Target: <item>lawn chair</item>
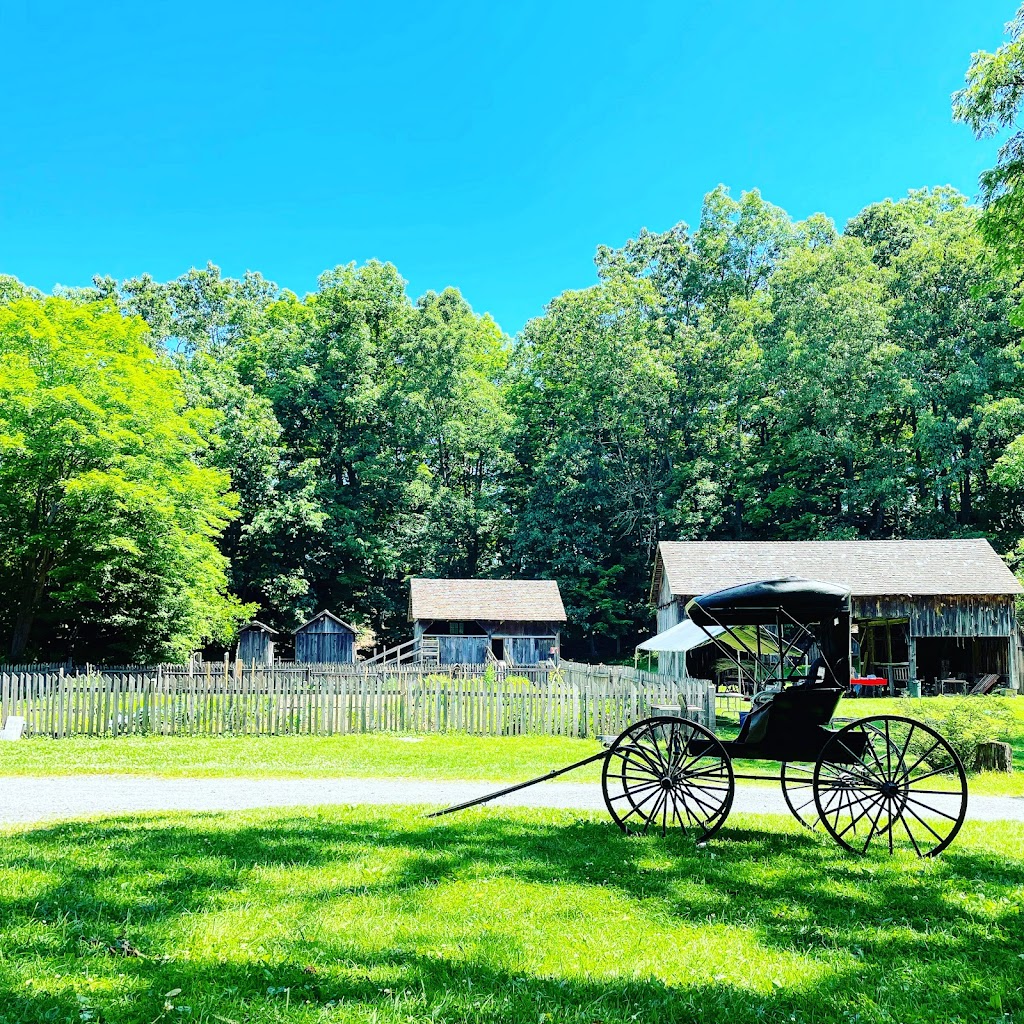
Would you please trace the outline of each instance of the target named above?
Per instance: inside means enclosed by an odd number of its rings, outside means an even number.
[[[909,684],[909,664],[893,666],[890,670],[891,674],[890,679],[891,696],[902,696],[906,694]]]
[[[987,674],[980,676],[968,692],[971,695],[983,695],[989,693],[995,686],[999,679],[999,674]]]

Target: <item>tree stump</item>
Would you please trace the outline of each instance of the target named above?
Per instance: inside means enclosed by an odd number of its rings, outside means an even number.
[[[977,750],[975,768],[980,771],[984,770],[997,771],[1012,773],[1012,749],[1010,743],[993,741],[980,743]]]

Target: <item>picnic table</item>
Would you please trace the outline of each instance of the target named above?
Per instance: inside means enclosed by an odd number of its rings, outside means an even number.
[[[854,689],[855,694],[859,696],[863,695],[861,688],[865,687],[874,688],[886,688],[890,685],[888,678],[877,676],[856,676],[851,678],[851,685]]]
[[[751,702],[749,697],[737,692],[724,692],[715,694],[716,708],[724,710],[730,710],[741,711],[748,710]]]

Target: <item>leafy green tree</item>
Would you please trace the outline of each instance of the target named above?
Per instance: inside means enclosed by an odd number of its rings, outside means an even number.
[[[968,125],[979,139],[1002,135],[1006,136],[999,149],[995,167],[983,172],[981,179],[982,199],[985,210],[980,226],[986,240],[993,246],[998,260],[1003,267],[1024,267],[1024,132],[1018,124],[1024,93],[1024,5],[1006,26],[1009,39],[994,52],[980,51],[973,54],[966,76],[966,86],[953,95],[953,118]]]
[[[880,276],[865,245],[853,238],[836,238],[829,244],[793,249],[772,276],[770,313],[756,329],[760,355],[746,389],[746,473],[758,482],[757,493],[748,496],[745,519],[755,536],[792,539],[872,535],[891,503],[898,502],[901,465],[898,450],[899,431],[892,422],[893,395],[901,388],[894,352],[887,340]]]
[[[1021,106],[1024,101],[1024,5],[1005,27],[1009,39],[993,53],[980,51],[972,55],[964,88],[953,95],[953,118],[968,125],[979,139],[1003,136],[994,167],[982,173],[980,182],[983,211],[979,221],[980,232],[990,247],[994,269],[1019,281],[1024,265],[1024,130],[1020,125]],[[993,438],[1003,445],[993,464],[990,519],[1008,539],[1021,533],[1020,512],[1006,514],[1009,510],[1020,509],[1024,490],[1024,427],[1016,401],[995,400],[987,409],[980,440],[992,442]],[[1018,288],[1015,298],[1014,322],[1024,323],[1024,310]]]
[[[246,609],[227,594],[226,561],[216,544],[235,512],[227,474],[204,465],[214,418],[210,412],[187,411],[179,374],[146,344],[147,328],[141,320],[124,318],[109,302],[88,304],[57,297],[42,300],[26,296],[0,307],[0,608],[12,660],[31,654],[69,653],[98,660],[179,659],[209,639],[227,640]]]
[[[672,354],[658,345],[658,325],[645,315],[650,289],[645,281],[622,277],[585,291],[565,293],[550,304],[544,317],[528,323],[515,354],[510,400],[518,418],[516,452],[519,468],[512,496],[516,524],[509,557],[515,574],[556,578],[565,590],[572,635],[611,650],[632,633],[645,602],[650,560],[665,511],[665,495],[671,486],[671,461],[666,446],[678,422],[672,403],[676,385]]]
[[[502,498],[503,478],[513,466],[507,446],[514,419],[506,408],[504,389],[509,353],[505,337],[490,316],[478,317],[455,289],[446,289],[442,294],[428,293],[417,302],[400,342],[399,371],[386,404],[400,408],[410,434],[409,442],[420,452],[421,466],[410,492],[412,514],[422,526],[408,558],[413,572],[468,577],[494,573],[508,526],[506,506]]]
[[[977,230],[979,212],[951,187],[914,191],[898,202],[871,205],[848,225],[847,232],[865,239],[882,274],[889,340],[899,353],[896,370],[905,382],[902,397],[894,397],[894,410],[907,439],[901,463],[890,450],[883,461],[892,464],[906,485],[902,511],[890,528],[927,536],[984,530],[1001,540],[1007,535],[995,505],[1005,496],[993,489],[989,471],[1001,454],[999,438],[1006,425],[1004,398],[1018,394],[1022,383],[1020,357],[1021,331],[1011,323],[1016,300],[1016,276],[1000,268],[998,257]],[[998,431],[989,407],[1000,407]]]

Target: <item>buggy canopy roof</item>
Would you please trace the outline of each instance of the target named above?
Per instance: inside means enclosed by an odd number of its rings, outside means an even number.
[[[850,591],[838,585],[795,577],[779,579],[743,584],[696,597],[687,604],[686,611],[690,619],[699,626],[771,625],[777,622],[780,614],[803,624],[818,623],[831,623],[840,616],[850,615]]]
[[[737,642],[737,638],[747,645],[748,649],[757,647],[757,629],[741,627],[732,631],[734,636],[727,634],[723,626],[710,626],[702,628],[688,618],[684,620],[659,634],[637,645],[637,650],[656,652],[686,652],[697,647],[716,641],[720,644],[725,644],[738,650],[744,650],[743,644]],[[777,654],[778,650],[773,639],[766,634],[761,635],[761,648],[764,653]]]

